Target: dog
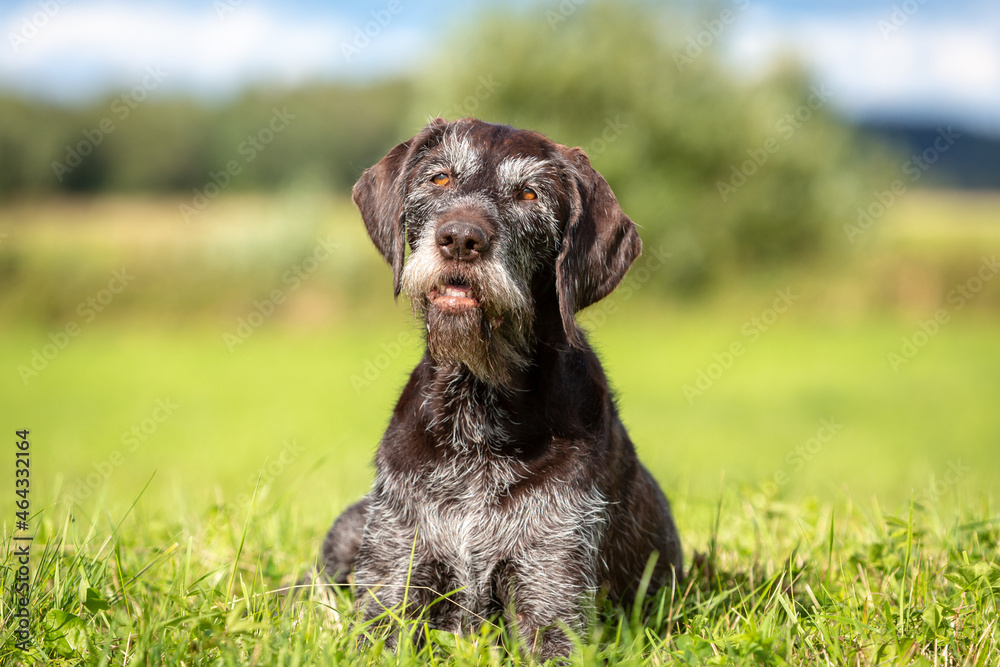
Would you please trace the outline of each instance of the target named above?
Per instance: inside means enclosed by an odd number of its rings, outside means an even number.
[[[624,214],[610,188],[581,149],[558,145],[541,134],[468,118],[450,123],[438,117],[362,174],[352,193],[372,241],[392,269],[395,295],[405,292],[426,331],[426,350],[402,392],[376,454],[373,490],[334,521],[321,550],[322,571],[335,583],[346,583],[353,572],[361,618],[378,624],[388,610],[455,634],[472,631],[483,619],[503,613],[527,647],[542,659],[571,653],[571,633],[583,631],[599,591],[622,603],[633,599],[648,563],[655,559],[648,591],[675,585],[682,577],[682,551],[669,503],[650,473],[638,461],[600,363],[573,315],[611,293],[640,252],[641,242],[634,223]]]

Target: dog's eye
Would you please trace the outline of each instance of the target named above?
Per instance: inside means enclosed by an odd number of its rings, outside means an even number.
[[[532,188],[528,187],[523,187],[520,191],[518,195],[520,199],[525,200],[536,200],[537,196],[536,192]]]
[[[438,186],[445,186],[449,184],[450,178],[447,173],[441,172],[432,177],[431,182]]]

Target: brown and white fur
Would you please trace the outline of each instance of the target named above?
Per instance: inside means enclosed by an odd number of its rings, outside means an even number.
[[[676,584],[682,575],[682,551],[668,502],[650,473],[639,463],[600,364],[573,315],[612,292],[642,248],[634,223],[622,212],[609,186],[580,149],[561,146],[539,134],[467,118],[451,123],[436,118],[416,136],[396,146],[354,185],[354,198],[373,242],[393,269],[395,293],[405,292],[426,328],[427,348],[404,389],[377,452],[375,488],[333,523],[322,549],[323,570],[334,582],[345,582],[353,570],[359,607],[367,621],[393,609],[447,631],[466,632],[491,615],[505,613],[528,646],[543,658],[568,654],[573,646],[562,627],[582,631],[597,591],[603,587],[614,600],[630,600],[651,556],[657,557],[649,590]]]

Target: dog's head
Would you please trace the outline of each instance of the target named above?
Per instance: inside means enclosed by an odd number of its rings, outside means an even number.
[[[379,163],[364,172],[352,191],[372,241],[393,268],[395,294],[405,290],[417,314],[426,320],[429,349],[436,362],[465,364],[477,377],[498,385],[508,382],[512,370],[524,364],[533,342],[537,303],[546,296],[542,291],[554,289],[563,332],[570,345],[583,346],[583,339],[573,314],[604,297],[615,288],[640,251],[641,243],[633,222],[623,213],[605,179],[592,168],[584,151],[559,145],[539,134],[471,119],[448,122],[438,117],[414,137],[392,149]],[[404,263],[405,244],[411,251]]]

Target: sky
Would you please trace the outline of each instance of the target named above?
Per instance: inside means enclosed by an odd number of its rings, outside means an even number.
[[[397,73],[421,65],[420,55],[433,52],[451,27],[474,13],[485,3],[459,0],[446,3],[417,0],[376,0],[350,3],[307,0],[215,0],[174,2],[103,0],[32,0],[21,2],[0,1],[0,90],[66,103],[84,102],[139,86],[161,93],[182,92],[213,98],[231,95],[254,84],[294,85],[317,79],[363,79]],[[816,81],[832,89],[835,106],[852,118],[949,123],[1000,136],[1000,3],[996,0],[895,0],[890,2],[855,0],[721,0],[713,5],[682,0],[718,29],[723,10],[729,19],[710,43],[740,76],[756,77],[780,56],[791,53],[804,62]],[[513,3],[543,20],[545,11],[588,0],[519,0]],[[695,24],[689,38],[706,40],[707,26]],[[506,5],[495,0],[486,4],[495,8]]]

